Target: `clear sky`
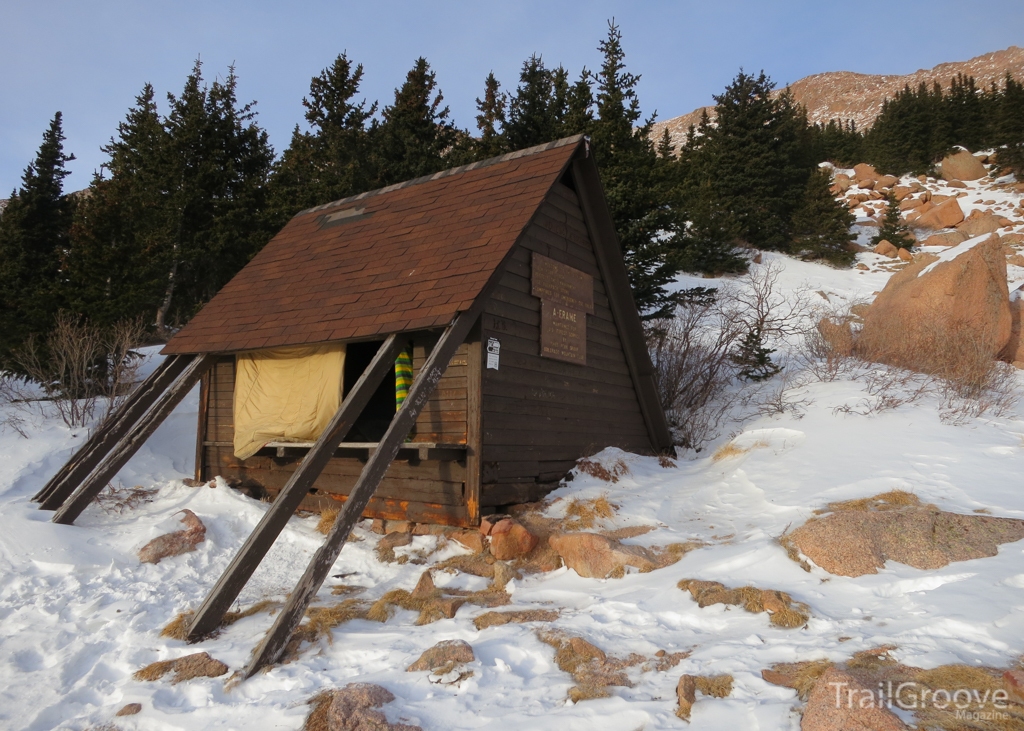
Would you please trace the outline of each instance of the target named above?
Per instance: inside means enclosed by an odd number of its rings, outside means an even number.
[[[780,86],[817,72],[844,70],[868,73],[902,74],[1024,43],[1024,0],[862,0],[848,3],[831,0],[638,0],[470,2],[373,0],[324,2],[95,0],[0,0],[0,199],[17,186],[55,110],[63,111],[67,150],[77,155],[65,189],[82,189],[105,158],[99,148],[109,139],[145,82],[153,83],[162,102],[167,91],[179,92],[196,57],[201,57],[208,80],[235,63],[241,102],[256,100],[259,119],[279,154],[287,144],[292,127],[302,120],[301,100],[311,80],[342,51],[365,67],[364,95],[387,104],[416,57],[424,55],[432,66],[457,125],[474,127],[474,99],[481,95],[484,76],[493,69],[505,89],[515,86],[521,64],[531,53],[542,54],[547,66],[565,65],[573,76],[600,63],[596,47],[613,15],[623,31],[628,70],[641,74],[640,97],[645,115],[656,111],[662,120],[710,103],[741,67],[754,72],[764,69]]]

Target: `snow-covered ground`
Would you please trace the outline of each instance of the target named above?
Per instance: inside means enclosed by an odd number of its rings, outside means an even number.
[[[894,645],[896,658],[923,668],[952,662],[1006,666],[1024,654],[1024,542],[1002,545],[999,555],[925,571],[890,562],[879,574],[845,579],[816,568],[806,574],[775,540],[829,502],[902,489],[949,511],[1024,518],[1024,404],[1001,416],[984,415],[959,426],[942,423],[937,395],[872,415],[858,415],[869,396],[864,379],[841,378],[830,382],[807,380],[786,396],[798,406],[782,414],[750,417],[697,454],[683,455],[676,468],[662,468],[656,459],[606,450],[601,459],[625,459],[630,472],[613,485],[581,474],[550,497],[607,498],[620,509],[601,528],[651,524],[657,528],[628,542],[653,546],[694,540],[706,544],[669,567],[609,580],[585,579],[564,568],[512,582],[512,608],[556,608],[562,613],[550,626],[581,636],[613,655],[692,651],[677,667],[664,672],[629,669],[633,687],[612,687],[612,697],[571,704],[565,697],[574,681],[554,664],[553,649],[535,636],[538,625],[509,624],[476,631],[471,619],[487,609],[465,604],[454,618],[415,627],[415,613],[401,610],[385,624],[356,619],[335,629],[332,644],[308,649],[296,660],[226,689],[225,677],[180,683],[135,681],[131,674],[146,664],[204,650],[237,671],[273,620],[266,612],[242,620],[197,647],[159,636],[161,628],[181,610],[197,607],[267,506],[224,486],[188,488],[180,480],[192,474],[197,398],[191,395],[117,478],[122,485],[160,488],[152,501],[120,513],[94,503],[73,526],[56,526],[28,500],[86,437],[53,418],[31,417],[25,439],[10,429],[0,435],[0,727],[8,729],[86,729],[113,722],[120,729],[299,729],[308,710],[305,701],[319,691],[358,680],[383,685],[397,696],[385,709],[389,719],[436,729],[538,729],[596,731],[680,728],[674,690],[680,674],[732,674],[736,684],[728,699],[698,698],[690,726],[695,729],[798,729],[796,692],[763,682],[759,671],[776,662],[826,658],[841,660],[878,645]],[[781,629],[769,624],[768,616],[717,605],[702,609],[675,585],[686,577],[783,590],[810,607],[812,618],[804,629]],[[832,303],[869,300],[891,274],[876,254],[860,254],[870,270],[839,270],[771,255],[764,261],[782,263],[781,288],[825,293]],[[284,597],[322,539],[314,517],[294,518],[239,599],[242,608],[262,599]],[[394,588],[412,589],[426,566],[380,562],[373,553],[377,537],[362,525],[332,571],[371,600]],[[442,639],[464,639],[474,648],[473,676],[456,685],[444,685],[404,669],[426,649]],[[178,528],[177,510],[188,507],[206,523],[208,537],[194,552],[153,565],[139,563],[135,552],[153,537]],[[438,539],[422,535],[396,553],[426,552]],[[114,712],[131,701],[143,704],[139,715],[114,719]],[[451,543],[428,558],[430,564],[464,551]],[[452,579],[465,588],[482,588],[486,580],[461,575]],[[736,455],[714,461],[713,453],[734,438]],[[340,600],[330,594],[331,578],[318,597],[323,606]],[[679,286],[716,285],[716,281],[680,278]],[[556,516],[564,500],[549,509]]]

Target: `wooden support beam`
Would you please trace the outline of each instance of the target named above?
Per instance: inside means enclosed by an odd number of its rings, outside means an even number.
[[[130,430],[160,395],[181,373],[189,363],[193,356],[172,355],[166,358],[93,433],[85,443],[32,499],[41,503],[40,509],[54,510],[59,507],[74,490]]]
[[[369,459],[323,544],[314,555],[301,579],[256,651],[245,672],[245,678],[250,677],[263,667],[277,662],[287,643],[334,564],[355,524],[359,519],[413,426],[419,414],[444,373],[450,360],[469,333],[487,298],[483,296],[476,301],[471,309],[458,315],[434,347],[411,387],[405,401],[393,419],[384,437]]]
[[[181,356],[189,360],[176,380],[160,394],[151,407],[138,419],[129,432],[120,439],[115,446],[95,467],[57,511],[51,522],[62,524],[71,524],[130,459],[195,385],[204,373],[216,360],[215,355],[201,354],[192,356]]]
[[[373,359],[351,389],[330,423],[304,458],[298,469],[294,472],[196,613],[187,631],[187,639],[194,642],[216,630],[227,611],[260,563],[355,422],[386,375],[392,371],[401,344],[395,335],[390,335],[380,347]]]

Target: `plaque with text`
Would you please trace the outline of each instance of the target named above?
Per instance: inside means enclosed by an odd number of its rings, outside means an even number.
[[[541,321],[540,356],[582,365],[586,365],[586,315],[594,312],[594,288],[592,276],[576,269],[533,252],[532,262],[531,293],[541,299]]]

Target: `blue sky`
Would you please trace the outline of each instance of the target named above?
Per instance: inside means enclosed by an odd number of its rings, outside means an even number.
[[[434,2],[265,2],[261,0],[195,2],[0,0],[0,198],[9,195],[38,147],[42,133],[55,111],[63,111],[68,150],[77,155],[66,189],[82,189],[105,158],[99,149],[111,136],[144,83],[153,82],[162,101],[167,91],[178,92],[196,57],[201,56],[208,79],[235,63],[241,101],[258,100],[259,120],[279,153],[287,144],[292,127],[302,120],[301,100],[312,78],[342,51],[365,66],[364,96],[387,103],[417,56],[424,55],[433,67],[457,125],[473,127],[474,99],[481,94],[484,76],[492,69],[506,89],[515,86],[520,65],[531,53],[541,53],[549,66],[563,64],[575,75],[600,63],[596,47],[613,15],[622,29],[629,71],[642,74],[640,96],[644,112],[668,119],[708,103],[742,67],[749,71],[765,70],[780,86],[813,73],[838,70],[900,74],[1024,43],[1024,3],[1020,0],[947,0],[839,3],[828,0],[730,1],[574,2],[522,0],[504,3]]]

